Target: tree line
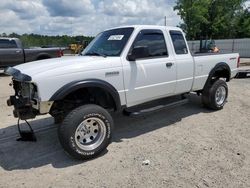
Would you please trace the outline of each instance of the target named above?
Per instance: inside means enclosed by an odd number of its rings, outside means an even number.
[[[70,44],[79,43],[83,43],[86,41],[88,44],[93,38],[94,37],[84,36],[71,36],[65,35],[59,36],[51,36],[35,34],[24,34],[20,35],[16,33],[6,34],[7,33],[2,33],[0,36],[3,37],[19,38],[22,42],[25,48],[26,47],[56,47],[54,46],[61,47],[66,47]]]
[[[177,0],[174,8],[180,16],[183,22],[180,26],[184,31],[187,35],[188,40],[211,39],[209,38],[216,39],[242,38],[250,38],[250,13],[248,9],[244,6],[245,0]]]

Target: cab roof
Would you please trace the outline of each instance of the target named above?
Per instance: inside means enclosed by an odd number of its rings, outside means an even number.
[[[107,29],[108,30],[112,29],[127,28],[132,27],[136,29],[159,29],[174,30],[181,31],[182,33],[182,29],[181,29],[178,27],[166,26],[150,25],[125,25],[127,26],[123,26]]]

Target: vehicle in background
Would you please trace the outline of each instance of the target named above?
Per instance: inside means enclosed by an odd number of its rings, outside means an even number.
[[[58,57],[60,57],[63,55],[63,51],[59,48],[36,48],[24,49],[21,41],[17,38],[0,38],[0,69],[2,69],[9,66],[13,66],[32,61],[46,59]]]
[[[79,54],[82,50],[86,48],[89,42],[87,41],[81,41],[83,42],[78,41],[75,43],[73,43],[69,45],[69,50],[71,50],[71,54]]]
[[[59,140],[66,152],[77,159],[87,159],[95,157],[103,151],[110,143],[113,132],[113,125],[112,112],[123,112],[130,116],[144,115],[158,110],[183,104],[187,102],[186,94],[192,92],[202,96],[202,102],[205,107],[214,110],[221,110],[227,101],[228,91],[227,82],[234,78],[238,70],[239,62],[239,53],[222,54],[218,53],[199,54],[191,55],[184,34],[180,28],[170,27],[141,25],[115,28],[101,32],[79,56],[72,56],[67,58],[46,60],[29,63],[6,69],[5,74],[13,76],[13,86],[16,93],[8,99],[7,103],[14,106],[14,116],[23,120],[34,118],[38,115],[50,114],[58,124],[58,132]]]

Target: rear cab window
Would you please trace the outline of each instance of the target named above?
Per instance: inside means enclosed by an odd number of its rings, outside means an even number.
[[[144,29],[146,30],[141,30],[136,37],[134,42],[130,49],[129,53],[131,53],[133,49],[133,48],[140,47],[147,47],[149,51],[149,53],[147,57],[142,57],[145,58],[155,58],[164,57],[168,56],[168,53],[165,38],[163,32],[160,30],[148,29]]]
[[[188,49],[183,35],[182,32],[178,31],[176,31],[172,30],[171,32],[170,30],[170,34],[171,38],[174,48],[176,54],[179,55],[188,54]]]
[[[7,39],[0,39],[0,47],[1,49],[10,48],[17,48],[17,45],[15,41],[10,39],[11,40]]]

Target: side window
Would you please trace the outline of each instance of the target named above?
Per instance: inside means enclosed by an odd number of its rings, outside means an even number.
[[[174,46],[175,52],[175,53],[179,55],[184,54],[188,54],[188,49],[186,45],[185,40],[182,33],[179,31],[170,31],[170,35]]]
[[[4,39],[0,39],[0,48],[17,48],[16,42],[13,40]]]
[[[168,54],[164,36],[161,30],[142,30],[137,36],[131,48],[129,53],[131,53],[132,49],[138,47],[147,47],[149,52],[149,55],[146,57],[142,57],[145,58],[150,58],[155,57],[168,56]]]

